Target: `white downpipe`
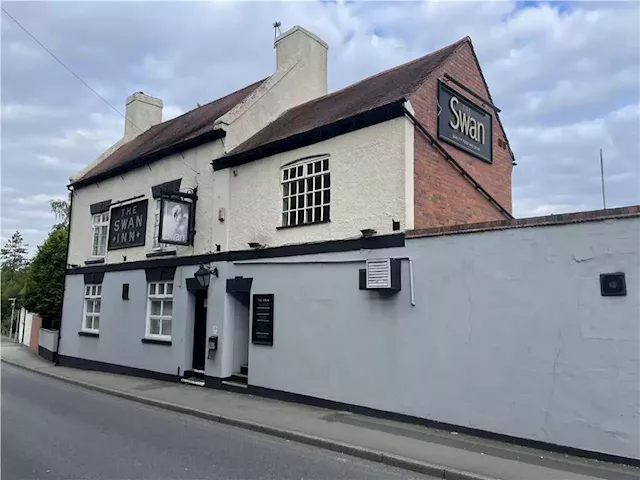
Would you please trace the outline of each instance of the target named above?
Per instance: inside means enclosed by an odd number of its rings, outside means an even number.
[[[255,265],[285,265],[308,264],[336,264],[359,263],[366,262],[367,259],[346,259],[344,260],[318,260],[294,261],[290,262],[282,261],[237,261],[233,262],[236,266]],[[387,257],[396,260],[407,260],[409,264],[409,272],[410,302],[412,306],[416,306],[415,299],[413,261],[411,256],[401,256],[397,257]]]

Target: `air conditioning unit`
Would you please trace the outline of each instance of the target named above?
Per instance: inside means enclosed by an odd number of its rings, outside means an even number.
[[[401,263],[400,259],[382,258],[380,259],[370,259],[366,261],[366,268],[360,270],[360,289],[365,290],[398,291],[401,289]]]

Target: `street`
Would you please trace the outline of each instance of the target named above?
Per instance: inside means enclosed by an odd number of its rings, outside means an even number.
[[[256,479],[424,479],[428,477],[269,436],[175,413],[91,391],[16,368],[3,362],[1,368],[1,430],[2,478],[14,480],[31,479]]]

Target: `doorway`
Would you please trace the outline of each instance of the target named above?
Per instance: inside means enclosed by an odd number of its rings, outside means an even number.
[[[195,291],[195,311],[194,318],[193,339],[192,368],[194,372],[204,375],[205,365],[206,359],[207,341],[206,335],[207,331],[207,291]]]
[[[234,337],[233,360],[233,373],[244,376],[248,375],[249,334],[250,336],[249,299],[249,292],[243,292],[236,295],[234,309]]]

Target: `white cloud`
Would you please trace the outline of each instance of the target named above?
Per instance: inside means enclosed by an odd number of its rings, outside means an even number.
[[[12,14],[32,28],[35,35],[59,53],[65,62],[122,113],[126,96],[139,90],[164,99],[163,119],[168,119],[271,74],[275,65],[273,32],[265,18],[278,18],[285,29],[299,23],[329,43],[329,88],[337,89],[470,35],[496,103],[502,110],[501,117],[516,155],[513,192],[515,215],[523,216],[600,207],[599,149],[604,148],[610,205],[640,203],[638,78],[640,74],[640,12],[636,2],[545,3],[529,5],[512,1],[491,2],[436,2],[136,3],[101,2],[80,4],[61,2],[43,3],[37,10],[16,2],[11,7]],[[123,135],[123,119],[65,71],[5,19],[2,24],[3,82],[2,112],[3,204],[46,213],[51,196],[65,197],[69,165],[87,165]],[[32,227],[34,220],[25,218],[23,226],[46,232],[50,223]],[[29,243],[42,242],[34,232]],[[10,203],[17,194],[25,203]],[[117,36],[112,32],[115,21],[120,26]],[[18,191],[6,191],[7,182]],[[26,194],[35,191],[48,198]]]
[[[46,168],[60,170],[67,172],[75,172],[81,170],[85,166],[84,164],[65,161],[56,156],[49,155],[45,154],[36,154],[36,158],[37,158],[41,161],[41,165]]]
[[[41,105],[3,104],[0,108],[0,114],[2,118],[2,122],[18,122],[33,121],[39,118],[45,117],[58,118],[62,117],[66,114],[63,109]]]
[[[23,197],[18,197],[14,199],[15,203],[22,205],[40,205],[44,204],[48,206],[50,201],[55,200],[66,200],[68,196],[62,195],[53,195],[53,196],[45,194],[36,194],[31,196]]]

